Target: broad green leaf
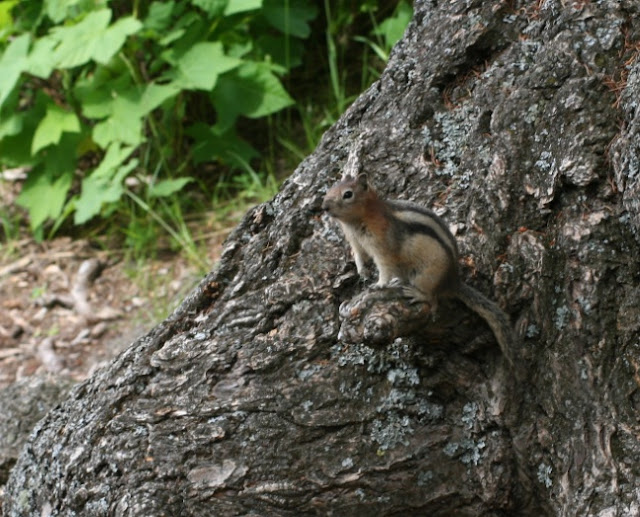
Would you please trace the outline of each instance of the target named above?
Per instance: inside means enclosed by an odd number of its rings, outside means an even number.
[[[103,121],[94,126],[92,135],[95,142],[105,150],[113,142],[120,142],[134,146],[141,144],[144,140],[142,133],[142,119],[137,110],[137,105],[124,97],[119,97],[114,101],[112,114]]]
[[[227,16],[241,12],[244,12],[259,9],[262,5],[262,0],[229,0],[226,7],[224,11],[224,15]]]
[[[163,180],[156,183],[149,188],[149,195],[152,197],[167,197],[182,189],[187,184],[193,181],[193,178],[189,177],[181,177],[179,178]]]
[[[166,101],[180,92],[180,87],[172,83],[159,85],[153,82],[143,85],[133,85],[129,74],[125,73],[121,76],[114,78],[107,77],[102,79],[94,76],[81,80],[73,92],[80,101],[84,117],[95,119],[104,119],[94,126],[93,133],[94,141],[102,148],[108,147],[111,142],[118,141],[138,146],[144,139],[142,134],[143,120],[148,114]]]
[[[180,92],[180,88],[174,84],[168,84],[158,85],[160,84],[151,83],[147,84],[141,96],[139,104],[140,113],[141,117],[146,115],[158,107],[170,98],[175,96]]]
[[[63,132],[80,132],[80,123],[75,113],[65,110],[54,104],[50,104],[47,108],[47,113],[38,126],[36,130],[32,141],[31,150],[32,154],[36,154],[41,149],[51,144],[56,144],[59,142]]]
[[[221,131],[225,131],[233,125],[238,115],[243,115],[250,118],[259,118],[278,111],[295,103],[278,79],[269,69],[266,65],[259,63],[246,63],[238,68],[220,77],[217,85],[212,95],[214,104],[218,114],[218,122],[217,126]]]
[[[94,0],[45,0],[45,11],[47,15],[54,23],[58,24],[64,20],[78,15],[82,12],[88,11],[96,8],[101,3],[107,3],[105,2],[97,2]]]
[[[84,64],[92,59],[105,64],[123,45],[126,37],[137,32],[143,25],[133,17],[122,18],[109,27],[111,12],[108,8],[89,13],[81,22],[69,27],[58,27],[51,30],[51,37],[59,42],[58,46],[54,49],[52,59],[54,66],[62,68],[70,68]]]
[[[290,39],[288,49],[283,45],[282,38],[266,34],[259,37],[255,43],[265,57],[268,57],[269,61],[284,67],[284,73],[293,68],[301,65],[304,52],[304,42],[298,39]]]
[[[207,13],[212,17],[221,15],[225,9],[228,0],[191,0],[191,2],[194,6],[198,7]]]
[[[223,133],[221,133],[214,128],[210,127],[203,123],[197,123],[187,129],[187,134],[194,139],[194,143],[192,147],[192,155],[195,164],[211,161],[218,161],[228,164],[237,168],[241,168],[245,163],[260,155],[255,149],[246,142],[238,137],[232,129]]]
[[[68,9],[70,4],[77,3],[78,0],[44,0],[44,10],[47,16],[56,24],[60,23],[62,21],[66,18]]]
[[[254,47],[254,43],[250,39],[245,41],[239,41],[227,44],[225,48],[228,56],[240,59],[244,57],[252,51]]]
[[[21,133],[23,128],[23,113],[13,113],[7,117],[0,117],[0,141],[6,137],[13,136],[17,135]]]
[[[215,85],[219,75],[240,65],[242,61],[236,58],[226,56],[224,52],[222,43],[218,42],[202,42],[194,45],[177,60],[177,74],[175,74],[175,85],[185,89],[192,89],[211,90]]]
[[[35,101],[30,108],[23,111],[15,109],[14,113],[18,116],[20,120],[14,123],[21,125],[20,132],[13,135],[7,134],[0,142],[0,156],[2,156],[2,164],[6,166],[30,166],[34,167],[44,159],[39,155],[36,156],[31,154],[31,145],[36,129],[46,114],[47,107],[51,101],[42,91],[37,91],[35,97]]]
[[[181,28],[168,32],[163,38],[159,40],[159,44],[164,47],[168,46],[175,41],[182,37],[185,33],[187,29]]]
[[[95,125],[93,129],[93,139],[103,149],[107,148],[111,142],[121,142],[132,145],[138,145],[144,141],[142,131],[144,117],[168,99],[176,95],[180,90],[174,84],[162,85],[151,83],[145,86],[131,86],[127,89],[119,92],[113,92],[110,96],[100,99],[93,97],[94,104],[85,105],[84,115],[89,116],[102,116],[107,115],[106,119]]]
[[[134,87],[129,72],[117,77],[109,78],[99,77],[95,73],[89,78],[79,80],[74,89],[74,94],[79,100],[82,107],[82,113],[85,117],[96,119],[104,118],[113,112],[113,105],[116,98],[124,95]]]
[[[114,143],[108,147],[104,157],[96,169],[92,173],[92,175],[111,177],[114,173],[115,169],[124,163],[128,159],[135,149],[135,147],[129,146],[124,146],[118,143]]]
[[[99,214],[104,204],[117,202],[124,192],[123,185],[124,178],[138,165],[138,159],[132,159],[128,163],[123,164],[134,148],[115,143],[110,145],[100,165],[88,176],[83,180],[81,194],[75,203],[76,211],[74,215],[74,224],[82,224]]]
[[[122,182],[126,176],[137,164],[137,160],[132,160],[128,165],[118,168],[113,178],[97,177],[93,174],[84,179],[82,183],[82,191],[80,197],[76,200],[75,205],[76,211],[74,215],[74,224],[82,224],[99,214],[104,204],[117,202],[124,193]]]
[[[54,49],[58,43],[57,40],[49,36],[46,36],[35,41],[30,53],[29,53],[26,71],[40,78],[48,78],[56,65],[53,60],[52,57]]]
[[[105,31],[97,40],[97,44],[93,53],[92,58],[99,63],[106,64],[116,52],[118,52],[123,45],[127,37],[138,32],[142,26],[141,22],[132,17],[126,17],[118,20]]]
[[[402,0],[397,6],[393,15],[382,22],[379,25],[373,33],[384,37],[387,48],[390,48],[398,42],[403,35],[406,28],[412,16],[413,12],[411,6]]]
[[[145,28],[159,33],[165,31],[171,24],[173,11],[175,4],[174,0],[167,2],[153,1],[149,8],[147,16],[143,23]]]
[[[161,46],[169,46],[169,44],[179,39],[184,35],[191,35],[196,39],[187,45],[191,47],[195,41],[200,41],[207,38],[200,31],[210,29],[209,24],[205,24],[201,15],[193,10],[190,10],[180,17],[176,22],[171,25],[171,29],[159,42]],[[170,61],[173,65],[176,61]]]
[[[13,40],[6,49],[0,60],[0,107],[3,104],[15,86],[22,72],[27,67],[27,55],[30,39],[30,35],[25,33]]]
[[[24,137],[24,133],[29,134],[28,130],[23,129],[19,134],[15,135],[7,136],[0,141],[0,156],[2,156],[2,165],[14,167],[33,167],[44,160],[39,154],[35,156],[31,154],[30,144],[30,140]]]
[[[28,210],[31,229],[36,230],[49,218],[55,218],[59,216],[64,206],[65,200],[73,178],[73,169],[65,171],[56,178],[51,174],[50,168],[41,166],[30,172],[18,198],[17,203]]]
[[[96,86],[91,81],[76,87],[75,93],[81,102],[83,115],[89,118],[98,119],[106,117],[114,113],[116,104],[124,99],[128,102],[128,106],[134,114],[141,117],[146,115],[167,100],[180,92],[180,88],[173,84],[166,84],[160,85],[153,82],[139,86],[133,84],[128,73],[118,78]]]
[[[11,14],[11,10],[15,5],[19,3],[19,0],[6,0],[4,1],[0,1],[0,36],[4,33],[8,33],[12,30],[13,26],[13,18]]]
[[[38,231],[45,220],[50,219],[57,219],[63,211],[69,190],[71,186],[76,166],[77,148],[83,136],[78,133],[65,133],[57,144],[44,151],[45,159],[42,165],[36,168],[36,182],[33,190],[27,191],[26,195],[30,200],[29,210],[31,227],[34,232]],[[40,168],[45,169],[41,174]]]
[[[311,28],[309,24],[317,15],[317,9],[315,5],[307,0],[265,0],[261,11],[267,20],[271,25],[285,34],[289,34],[301,38],[307,38],[311,32]]]
[[[45,156],[45,167],[51,177],[57,177],[60,175],[68,173],[75,173],[76,167],[76,161],[78,154],[78,150],[80,143],[84,137],[79,131],[78,133],[64,133],[57,144],[46,149],[41,154]]]
[[[103,9],[91,13],[85,17],[82,21],[72,26],[55,27],[51,30],[50,34],[58,43],[51,57],[55,67],[69,68],[81,65],[90,60],[98,42],[97,36],[102,35],[107,28],[112,14],[110,9]]]

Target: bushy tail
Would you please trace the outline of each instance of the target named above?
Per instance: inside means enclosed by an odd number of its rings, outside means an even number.
[[[513,364],[513,354],[516,344],[516,336],[508,316],[497,304],[487,298],[481,292],[462,282],[457,293],[459,299],[467,306],[483,318],[491,328],[504,355],[512,366]]]

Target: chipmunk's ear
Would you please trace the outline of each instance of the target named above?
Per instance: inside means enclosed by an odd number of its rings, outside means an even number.
[[[369,186],[368,182],[368,178],[366,173],[362,173],[358,175],[356,180],[359,187],[360,186],[363,190],[367,190]]]

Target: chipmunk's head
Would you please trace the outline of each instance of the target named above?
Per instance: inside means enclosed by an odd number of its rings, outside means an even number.
[[[324,198],[322,205],[322,209],[334,217],[345,222],[355,222],[364,218],[367,204],[369,200],[376,198],[376,194],[368,183],[368,179],[366,174],[362,173],[355,177],[347,177],[329,189]]]

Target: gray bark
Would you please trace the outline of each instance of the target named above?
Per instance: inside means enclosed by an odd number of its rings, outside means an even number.
[[[65,398],[73,384],[71,380],[61,377],[46,377],[34,376],[20,380],[8,387],[0,390],[0,486],[5,484],[21,450],[35,424],[55,405]]]
[[[636,58],[640,31],[637,1],[563,2],[416,1],[414,18],[380,80],[362,94],[271,201],[252,210],[229,238],[219,269],[208,275],[174,314],[81,386],[37,425],[6,486],[5,516],[78,515],[174,516],[229,515],[574,515],[606,517],[640,515],[640,453],[639,260],[640,66]],[[515,368],[507,367],[488,327],[456,301],[443,303],[434,319],[419,307],[408,307],[394,289],[372,290],[358,281],[339,228],[319,212],[322,194],[341,174],[353,146],[362,145],[361,165],[384,195],[414,200],[436,209],[454,230],[461,246],[463,278],[507,309],[522,340],[514,345]]]

